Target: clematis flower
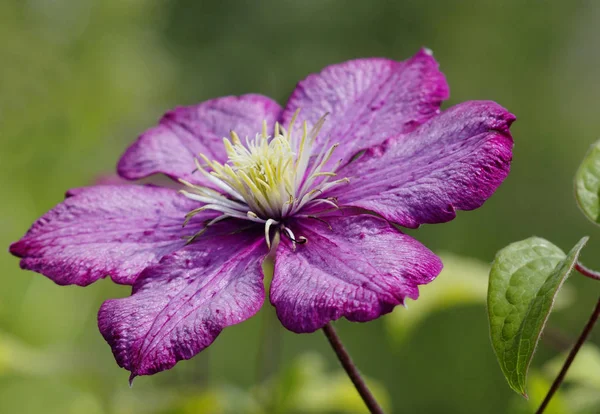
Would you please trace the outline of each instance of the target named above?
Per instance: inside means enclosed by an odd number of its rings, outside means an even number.
[[[114,282],[133,286],[131,297],[106,301],[99,310],[98,324],[119,365],[135,376],[151,374],[173,367],[179,360],[188,359],[210,345],[225,327],[244,321],[261,309],[265,296],[261,263],[271,250],[275,263],[269,298],[283,326],[296,333],[312,332],[339,318],[362,322],[378,318],[409,298],[418,298],[418,285],[431,282],[441,270],[441,261],[423,245],[396,227],[415,228],[425,223],[441,223],[454,219],[456,210],[478,209],[508,175],[513,144],[509,128],[515,117],[493,101],[469,101],[440,112],[440,104],[450,94],[445,79],[431,53],[424,49],[410,59],[401,62],[378,58],[354,60],[328,67],[300,82],[283,109],[269,97],[254,94],[220,98],[167,112],[157,126],[145,131],[120,159],[117,172],[128,181],[162,173],[184,184],[184,190],[138,185],[106,185],[70,190],[65,200],[35,222],[25,236],[10,247],[11,253],[21,258],[20,267],[42,273],[60,285],[88,285],[108,275]]]

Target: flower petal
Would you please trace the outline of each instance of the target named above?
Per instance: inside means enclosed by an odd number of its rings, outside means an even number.
[[[21,258],[21,268],[42,273],[60,285],[74,284],[84,286],[108,275],[117,283],[132,284],[143,269],[165,255],[181,248],[186,244],[182,236],[195,234],[202,226],[203,221],[215,214],[196,215],[186,228],[182,229],[185,214],[196,207],[198,203],[188,199],[174,190],[156,187],[127,185],[103,185],[94,187],[80,188],[69,191],[66,199],[35,222],[24,237],[10,246],[10,253]]]
[[[262,130],[262,121],[266,120],[271,130],[280,116],[281,108],[276,102],[262,95],[249,94],[237,97],[231,96],[210,100],[197,105],[177,108],[165,114],[157,126],[148,130],[138,138],[136,142],[130,146],[120,160],[118,166],[118,174],[127,179],[134,180],[158,173],[163,173],[174,179],[182,178],[195,183],[205,183],[205,179],[200,173],[193,174],[195,167],[194,159],[201,152],[211,159],[223,162],[227,159],[222,138],[227,137],[232,129],[241,137],[253,137]]]
[[[411,133],[390,139],[381,145],[368,150],[358,159],[338,171],[338,175],[349,178],[351,183],[333,190],[328,196],[337,197],[340,205],[359,207],[373,211],[394,222],[406,227],[415,228],[424,223],[438,223],[452,220],[456,215],[455,210],[471,210],[479,207],[492,195],[509,173],[513,143],[509,128],[515,117],[496,103],[487,101],[472,101],[452,107]]]
[[[449,96],[449,89],[444,76],[438,69],[438,64],[428,50],[424,49],[411,58],[400,62],[382,58],[360,59],[326,67],[321,73],[311,75],[297,85],[288,102],[282,115],[283,123],[287,125],[296,110],[301,109],[299,119],[307,121],[309,125],[313,125],[326,113],[330,113],[319,135],[322,144],[329,136],[332,143],[340,143],[334,154],[335,161],[342,159],[347,160],[359,150],[379,144],[389,137],[410,131],[439,112],[439,105]]]
[[[299,220],[291,224],[295,234],[305,236],[308,241],[304,244],[298,244],[294,250],[290,241],[283,236],[278,247],[273,280],[271,285],[270,298],[280,320],[287,329],[298,333],[312,332],[343,316],[352,321],[369,321],[389,312],[398,304],[403,304],[406,297],[414,299],[418,297],[418,285],[428,283],[438,275],[442,267],[441,261],[429,250],[417,241],[393,228],[385,221],[372,215],[330,217],[331,228],[319,221]]]
[[[260,308],[264,300],[264,289],[261,262],[267,252],[261,232],[252,230],[238,233],[218,235],[205,235],[185,248],[165,258],[158,264],[147,268],[135,283],[131,297],[106,301],[100,309],[98,319],[100,331],[111,347],[119,365],[131,371],[131,378],[140,375],[147,375],[172,368],[179,360],[189,359],[211,344],[225,327],[244,321],[254,315]]]

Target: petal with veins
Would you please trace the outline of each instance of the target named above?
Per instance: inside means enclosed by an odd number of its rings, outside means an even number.
[[[350,179],[350,184],[327,193],[328,197],[337,197],[340,205],[359,207],[373,211],[394,222],[406,227],[415,228],[424,223],[438,223],[452,220],[456,215],[456,210],[470,210],[480,207],[494,192],[509,173],[513,143],[509,128],[515,117],[499,105],[489,101],[472,101],[454,106],[410,133],[392,138],[381,145],[371,148],[356,160],[339,170],[339,174]]]
[[[100,331],[112,348],[118,364],[131,372],[131,378],[140,375],[148,375],[171,368],[180,360],[189,359],[211,344],[225,327],[239,323],[253,316],[260,308],[264,300],[264,290],[261,263],[267,252],[260,229],[252,229],[244,232],[232,233],[239,226],[223,222],[214,226],[202,237],[185,248],[165,258],[158,264],[147,268],[135,283],[131,297],[106,301],[101,307],[98,318]]]
[[[260,130],[265,119],[271,132],[282,110],[276,102],[262,95],[249,94],[237,97],[231,96],[214,99],[192,106],[180,107],[166,113],[160,121],[159,125],[146,131],[127,150],[118,163],[118,172],[124,178],[134,180],[158,173],[163,173],[175,179],[182,178],[193,183],[211,185],[200,173],[194,173],[195,167],[194,158],[202,153],[215,160],[222,162],[228,159],[222,144],[222,138],[228,136],[231,130],[235,130],[243,137],[248,136],[252,137]]]
[[[201,229],[205,220],[216,217],[213,211],[196,216],[184,230],[182,224],[186,213],[198,205],[172,189],[147,186],[123,185],[103,185],[94,187],[80,188],[69,191],[67,198],[35,222],[23,238],[11,245],[10,253],[21,258],[21,268],[43,273],[59,285],[75,284],[82,286],[88,285],[103,277],[109,276],[117,283],[132,284],[143,269],[149,265],[157,262],[165,255],[182,248],[185,244],[184,236],[193,234]]]
[[[306,120],[311,126],[326,113],[330,114],[319,136],[319,146],[324,146],[328,138],[332,144],[336,143],[340,144],[331,163],[341,159],[347,160],[359,150],[379,144],[389,137],[412,130],[438,113],[441,102],[449,97],[449,89],[444,76],[438,69],[438,64],[429,51],[423,49],[410,59],[401,62],[380,58],[358,59],[326,67],[321,73],[311,75],[299,83],[290,98],[282,114],[283,124],[287,125],[296,110],[300,108],[299,121]],[[301,127],[301,122],[296,122],[297,127]]]
[[[300,218],[289,224],[296,234],[306,238],[306,243],[295,245],[284,236],[278,246],[273,279],[270,292],[270,298],[280,320],[285,327],[294,332],[312,332],[324,326],[329,322],[344,317],[352,321],[369,321],[391,311],[396,305],[403,304],[406,297],[414,299],[418,297],[418,284],[430,283],[442,269],[441,261],[430,251],[417,241],[393,228],[385,221],[374,216],[362,215],[356,216],[323,218],[326,222]]]

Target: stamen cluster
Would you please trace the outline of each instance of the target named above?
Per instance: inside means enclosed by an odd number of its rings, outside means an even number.
[[[269,230],[271,226],[281,224],[285,218],[296,215],[304,208],[323,203],[337,207],[334,199],[319,197],[332,187],[348,182],[347,178],[332,180],[339,165],[339,161],[328,171],[323,171],[338,144],[323,146],[321,150],[314,154],[316,138],[325,121],[326,114],[309,130],[306,121],[303,125],[301,137],[293,133],[293,127],[299,111],[297,110],[287,130],[276,122],[272,138],[268,134],[266,120],[261,131],[252,139],[246,136],[243,141],[233,130],[223,141],[228,158],[224,164],[210,159],[203,154],[198,155],[203,163],[196,159],[197,170],[218,190],[182,181],[189,189],[180,191],[187,197],[205,204],[189,213],[184,224],[196,214],[205,210],[212,210],[223,213],[208,223],[206,227],[226,218],[232,217],[265,224],[266,243],[270,243]],[[289,229],[284,229],[292,238],[293,234]],[[198,232],[192,239],[200,235]]]

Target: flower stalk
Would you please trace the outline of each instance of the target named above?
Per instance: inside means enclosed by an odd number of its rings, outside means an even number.
[[[361,397],[368,408],[371,414],[384,414],[384,413],[363,379],[360,374],[356,366],[349,355],[332,325],[329,322],[323,329],[324,333],[337,356],[341,364],[356,388]]]
[[[562,383],[565,377],[567,372],[580,349],[591,332],[600,315],[600,297],[589,319],[570,352],[558,375],[554,381],[545,398],[536,412],[536,414],[542,414],[552,398]],[[583,274],[581,270],[582,266],[578,263],[575,268]]]

